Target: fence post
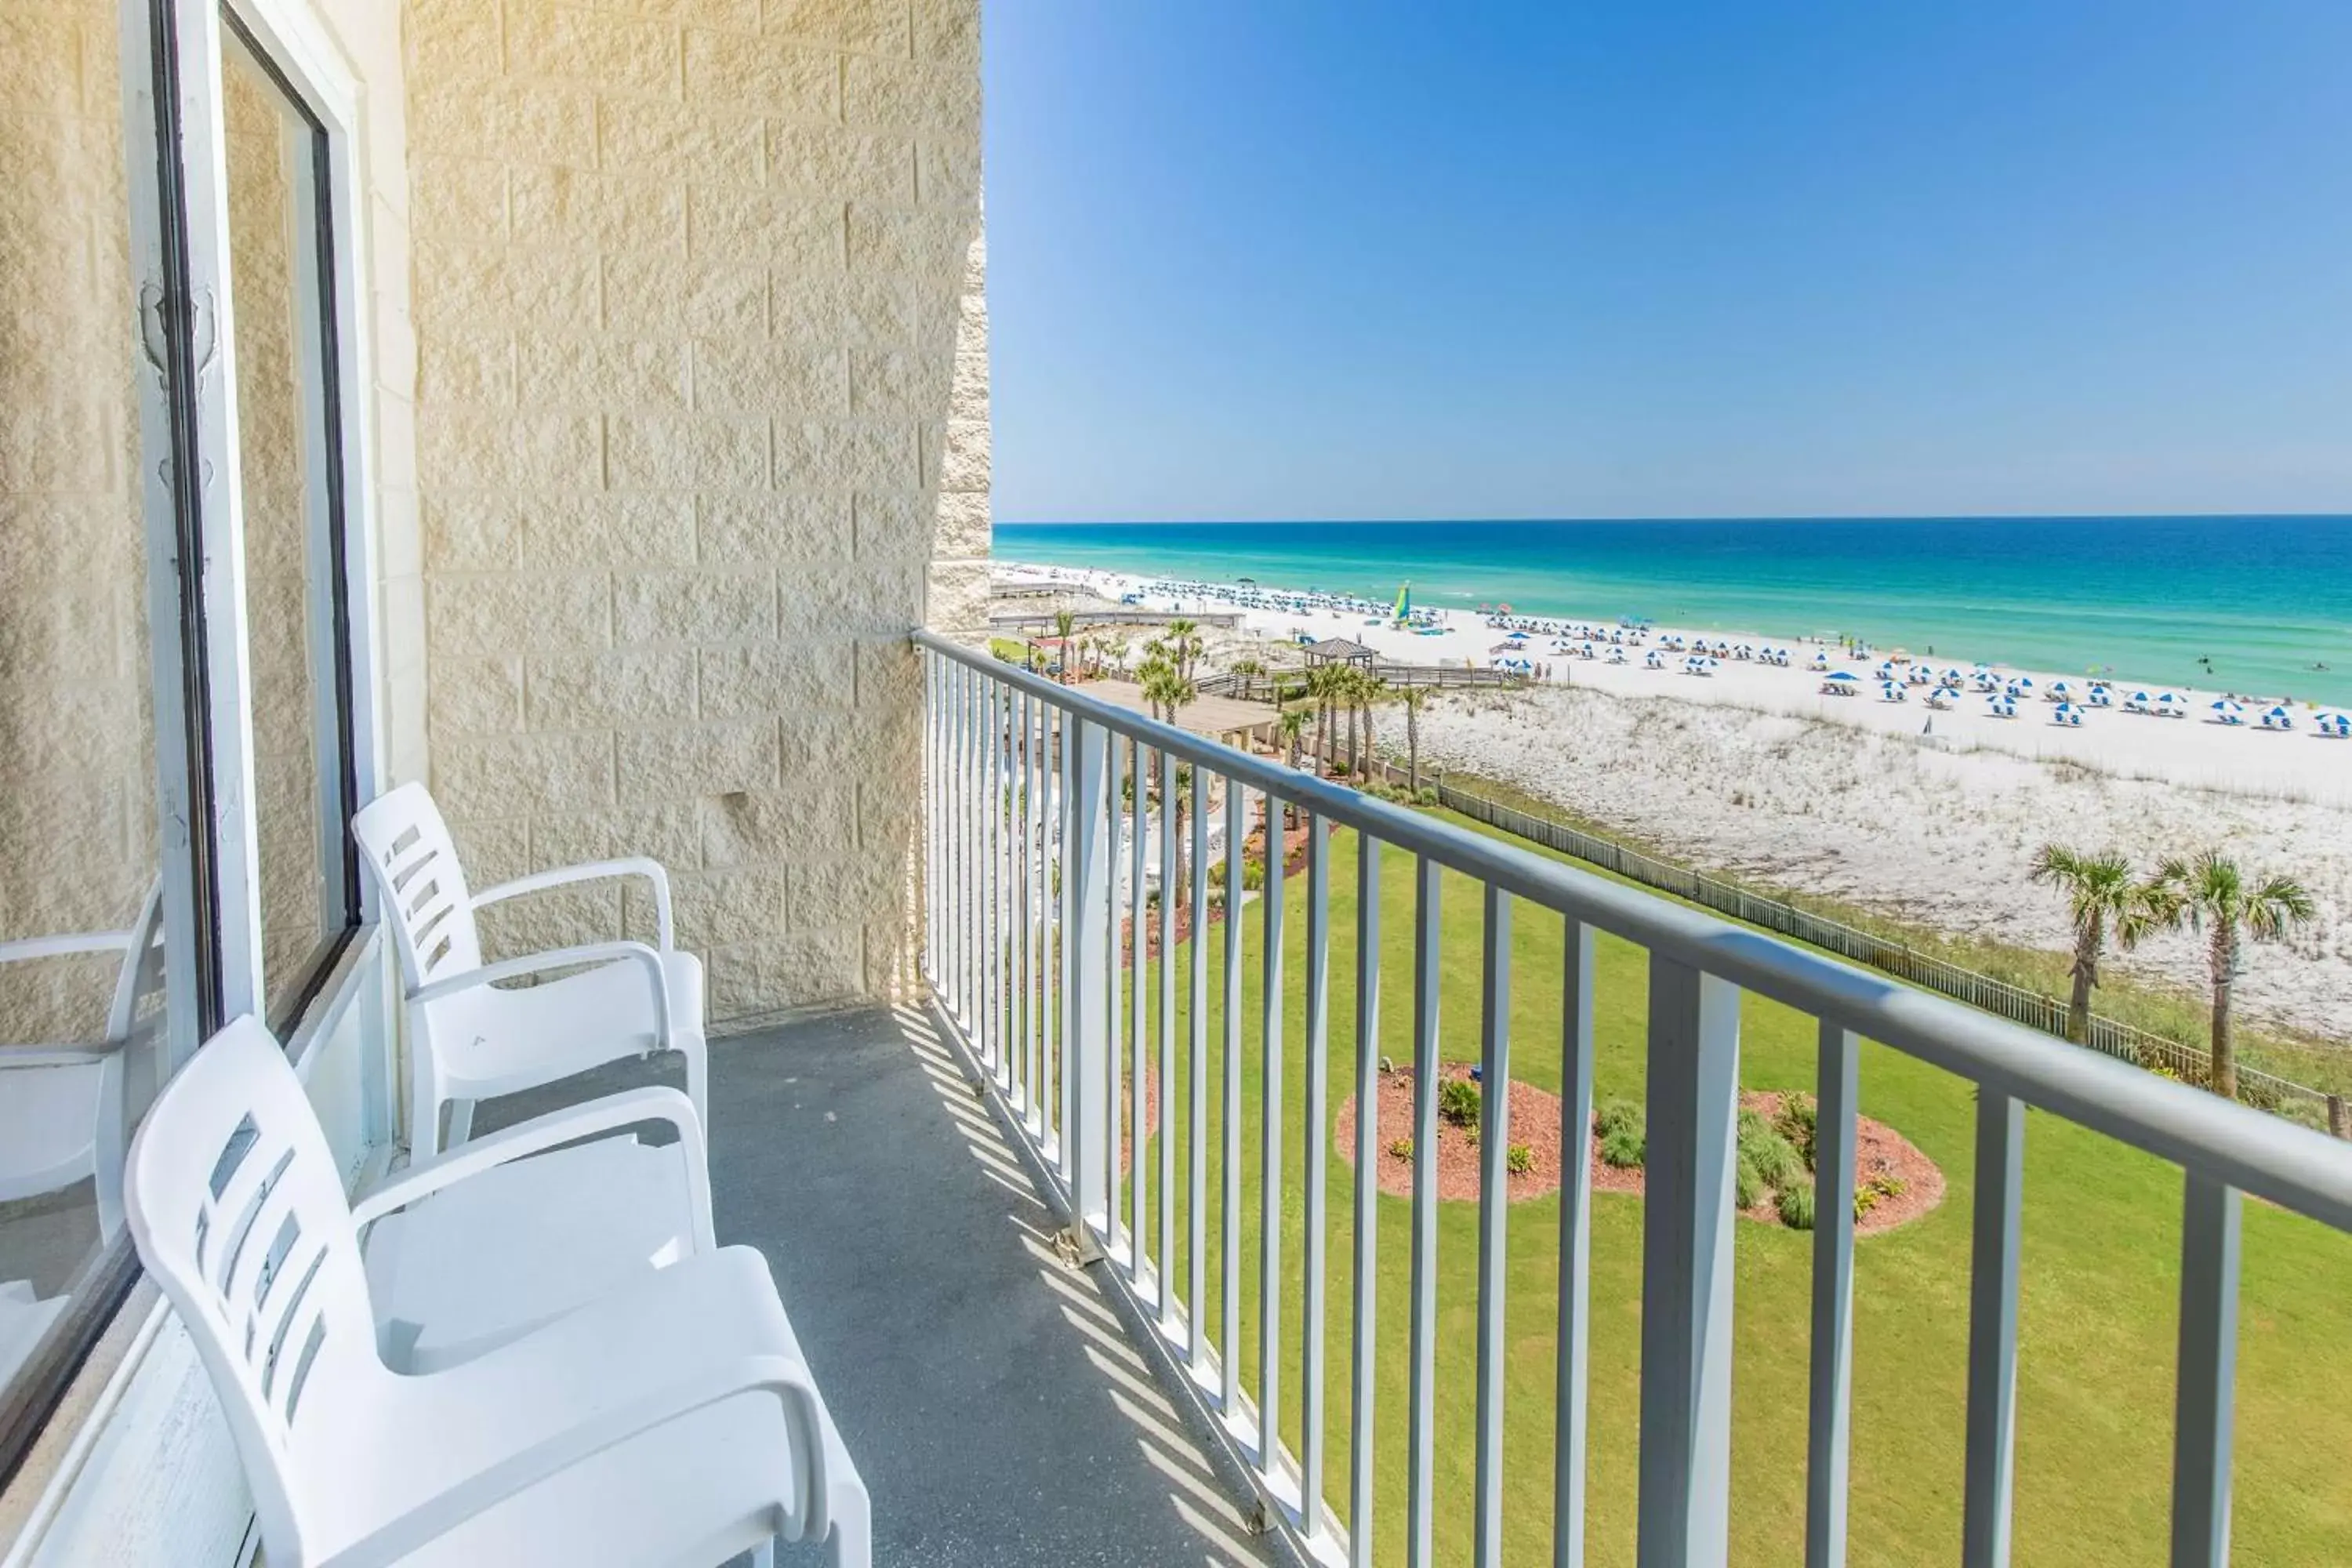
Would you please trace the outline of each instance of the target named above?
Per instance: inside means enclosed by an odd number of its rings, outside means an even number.
[[[2341,1093],[2330,1093],[2326,1098],[2328,1127],[2331,1135],[2338,1139],[2346,1139],[2347,1135],[2346,1101]]]

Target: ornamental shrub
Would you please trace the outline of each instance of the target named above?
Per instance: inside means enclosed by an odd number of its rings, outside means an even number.
[[[1602,1103],[1596,1113],[1596,1131],[1604,1140],[1612,1134],[1622,1131],[1631,1131],[1638,1134],[1644,1130],[1644,1113],[1640,1102],[1625,1098],[1614,1098]]]
[[[1794,1148],[1808,1171],[1814,1170],[1817,1130],[1817,1106],[1811,1096],[1790,1094],[1785,1096],[1773,1122],[1774,1130]]]
[[[1782,1223],[1790,1228],[1800,1230],[1811,1230],[1815,1225],[1815,1191],[1811,1184],[1795,1182],[1778,1190],[1776,1196],[1778,1211]]]
[[[1620,1169],[1638,1169],[1643,1165],[1645,1155],[1645,1137],[1641,1128],[1621,1126],[1615,1131],[1602,1134],[1600,1144],[1600,1154],[1605,1163]]]
[[[1438,1098],[1438,1112],[1442,1119],[1466,1129],[1475,1129],[1480,1124],[1482,1110],[1482,1092],[1478,1084],[1462,1079],[1448,1079],[1440,1083]]]
[[[1533,1158],[1530,1146],[1523,1143],[1511,1144],[1507,1151],[1507,1167],[1512,1174],[1523,1174],[1532,1171]]]

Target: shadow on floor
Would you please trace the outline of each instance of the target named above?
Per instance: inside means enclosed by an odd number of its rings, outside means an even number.
[[[1291,1561],[1277,1538],[1255,1535],[1237,1500],[1253,1495],[1123,1329],[1121,1310],[1088,1274],[1063,1264],[1052,1242],[1062,1220],[926,1012],[911,1008],[841,1013],[712,1042],[710,1144],[716,1225],[721,1243],[757,1246],[772,1263],[789,1314],[873,1500],[877,1563],[894,1568],[986,1568],[990,1565],[1278,1564]],[[544,1108],[537,1095],[483,1108],[483,1130]],[[822,1551],[802,1547],[779,1553],[780,1568],[825,1561]],[[596,1077],[599,1090],[656,1075],[616,1069]]]

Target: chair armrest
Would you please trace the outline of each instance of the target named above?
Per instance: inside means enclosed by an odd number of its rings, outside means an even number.
[[[608,942],[551,951],[482,965],[446,979],[433,981],[409,992],[406,1000],[413,1005],[426,1005],[467,990],[559,969],[627,961],[639,964],[649,977],[655,1002],[657,1048],[674,1049],[669,1001],[661,955],[643,942]]]
[[[696,1251],[713,1251],[705,1132],[688,1098],[668,1087],[649,1087],[623,1092],[554,1111],[472,1141],[389,1177],[352,1206],[353,1226],[363,1227],[456,1183],[506,1163],[568,1144],[648,1121],[665,1122],[677,1131],[687,1169]]]
[[[583,1404],[572,1410],[551,1412],[543,1403],[528,1412],[541,1431],[384,1521],[327,1565],[394,1564],[499,1504],[613,1447],[702,1409],[750,1393],[772,1393],[786,1407],[794,1436],[795,1485],[802,1501],[802,1538],[820,1542],[831,1531],[821,1409],[806,1364],[785,1355],[742,1356],[722,1366],[706,1367],[615,1404]]]
[[[126,951],[134,943],[134,933],[127,931],[94,933],[77,933],[23,939],[0,943],[0,964],[76,954]]]
[[[395,1395],[373,1413],[381,1458],[362,1447],[346,1458],[382,1483],[379,1521],[330,1560],[332,1564],[393,1564],[506,1499],[621,1443],[724,1401],[751,1393],[775,1395],[791,1429],[794,1489],[801,1495],[804,1535],[818,1540],[830,1531],[824,1403],[793,1341],[764,1259],[750,1248],[730,1247],[673,1264],[552,1320],[530,1333],[445,1371],[399,1380]]]
[[[667,952],[675,945],[671,892],[665,867],[659,862],[642,856],[584,863],[522,877],[472,894],[472,904],[478,908],[511,898],[541,891],[580,881],[630,876],[643,877],[651,883],[655,897],[659,948]]]

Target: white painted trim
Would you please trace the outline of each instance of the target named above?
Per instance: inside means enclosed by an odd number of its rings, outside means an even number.
[[[247,610],[244,565],[244,516],[237,428],[234,307],[230,285],[226,134],[221,108],[222,56],[219,12],[205,0],[180,0],[173,11],[180,70],[180,139],[184,168],[189,279],[198,336],[195,397],[203,518],[202,594],[207,658],[204,677],[212,710],[213,834],[222,1016],[265,1010]]]
[[[149,0],[120,0],[119,47],[128,202],[142,352],[150,363],[134,373],[141,417],[140,470],[146,542],[146,598],[159,856],[165,949],[166,1031],[162,1048],[168,1065],[184,1061],[198,1043],[195,956],[200,919],[191,852],[192,770],[186,710],[176,500],[172,456],[172,409],[163,344],[164,247],[157,165],[158,129]]]

